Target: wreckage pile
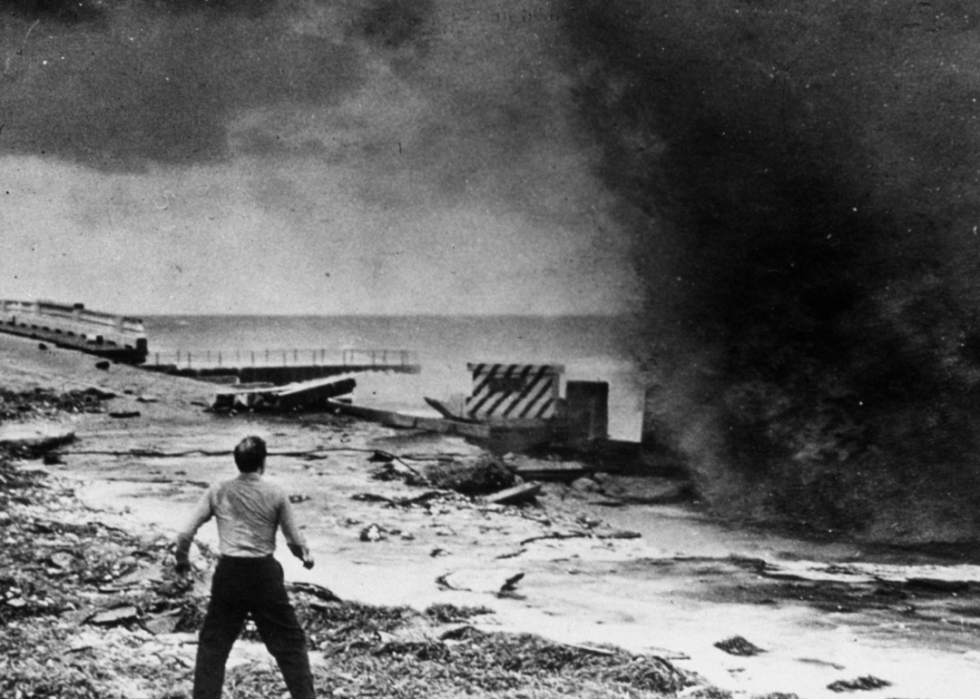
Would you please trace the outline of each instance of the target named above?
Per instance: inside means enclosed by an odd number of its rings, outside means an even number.
[[[112,515],[84,507],[67,482],[54,477],[23,454],[0,453],[0,696],[16,699],[175,699],[189,696],[198,630],[206,603],[202,575],[187,585],[172,576],[172,545],[167,537],[106,523]],[[456,697],[460,695],[549,698],[572,695],[588,698],[670,696],[697,683],[693,677],[655,656],[634,656],[617,648],[565,646],[535,636],[491,633],[478,629],[473,621],[489,610],[436,604],[423,612],[401,607],[375,607],[340,601],[322,587],[292,585],[293,600],[310,640],[317,689],[321,696]],[[225,695],[231,699],[255,699],[285,694],[281,675],[249,624],[229,662]],[[40,393],[5,399],[18,415],[58,409],[49,406],[74,405],[71,399]],[[202,548],[205,561],[213,554]]]
[[[16,463],[6,454],[0,454],[0,624],[5,629],[0,638],[0,696],[17,698],[46,697],[85,698],[124,696],[151,696],[139,687],[171,685],[173,678],[168,665],[157,655],[136,650],[153,637],[152,628],[177,629],[183,620],[192,625],[201,601],[183,594],[185,588],[158,575],[168,556],[168,541],[162,537],[141,537],[92,519],[94,513],[82,506],[66,483],[50,478],[42,468]]]
[[[99,413],[104,412],[101,401],[113,395],[96,388],[59,393],[40,388],[25,392],[17,392],[0,388],[0,422],[51,417],[60,413]]]
[[[0,520],[3,548],[0,554],[0,622],[6,627],[0,646],[0,695],[24,699],[47,697],[93,698],[100,697],[156,698],[184,696],[192,674],[195,636],[207,600],[165,575],[173,561],[167,538],[137,536],[118,528],[85,519],[95,514],[79,505],[68,488],[39,469],[18,467],[5,458],[0,464],[0,499],[6,508]],[[670,695],[692,682],[685,674],[657,657],[635,657],[618,649],[569,647],[532,636],[487,633],[470,626],[471,619],[489,610],[437,605],[421,613],[402,607],[375,607],[339,601],[313,586],[297,586],[291,591],[314,650],[317,688],[325,696],[362,696],[376,694],[395,697],[480,695],[513,696],[518,690],[542,697],[575,695],[589,697]],[[261,656],[258,662],[231,663],[228,678],[229,696],[246,699],[282,695],[282,679],[270,658]],[[243,639],[258,640],[253,629]]]
[[[670,696],[694,683],[689,675],[654,656],[635,656],[615,648],[573,646],[551,642],[529,634],[486,633],[470,625],[471,618],[490,612],[485,609],[435,605],[421,613],[405,607],[377,607],[337,601],[323,603],[293,592],[299,598],[298,613],[313,646],[323,657],[315,662],[317,690],[323,696],[449,697],[468,696],[539,697],[579,696],[589,698]],[[268,671],[255,672],[253,667],[230,672],[230,684],[261,696],[272,696],[281,690],[281,680],[272,665]]]

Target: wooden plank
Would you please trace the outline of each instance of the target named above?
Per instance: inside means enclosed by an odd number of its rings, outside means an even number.
[[[570,482],[587,474],[588,470],[579,464],[550,464],[546,462],[539,462],[534,464],[520,465],[514,469],[515,473],[525,479],[529,480],[560,481]]]
[[[364,407],[328,399],[328,405],[339,413],[393,427],[408,429],[417,429],[434,432],[486,439],[491,434],[489,429],[486,425],[457,422],[440,418],[407,415],[396,412]]]
[[[219,392],[215,397],[213,407],[217,409],[249,408],[254,409],[276,409],[322,404],[328,399],[351,393],[357,385],[353,378],[327,378],[310,381],[294,383],[283,386],[259,387]]]
[[[490,495],[485,498],[488,503],[495,504],[509,504],[528,500],[534,497],[541,491],[542,485],[539,483],[526,483],[509,488]]]
[[[280,396],[290,396],[311,391],[335,392],[330,397],[350,393],[356,387],[356,383],[354,379],[349,377],[343,378],[334,377],[290,384],[280,387]]]

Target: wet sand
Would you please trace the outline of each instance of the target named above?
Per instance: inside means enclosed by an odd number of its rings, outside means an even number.
[[[892,683],[870,695],[906,699],[974,698],[980,681],[980,573],[975,567],[909,555],[872,555],[849,543],[812,543],[789,536],[723,526],[692,505],[603,507],[593,493],[557,484],[547,484],[536,508],[493,507],[459,497],[434,501],[431,507],[393,507],[352,497],[364,493],[396,498],[417,496],[426,489],[372,479],[374,450],[384,450],[418,466],[430,459],[479,454],[478,448],[459,439],[398,430],[326,416],[278,417],[213,415],[202,410],[216,387],[190,380],[169,378],[118,365],[98,371],[93,357],[56,349],[38,351],[36,342],[0,336],[0,382],[18,391],[38,386],[62,390],[95,386],[118,394],[106,407],[111,411],[139,411],[139,417],[118,420],[102,414],[65,417],[78,437],[51,471],[76,480],[82,499],[129,526],[173,533],[190,511],[207,483],[236,475],[229,452],[242,436],[258,433],[269,442],[268,476],[300,500],[295,506],[318,563],[306,572],[281,545],[279,555],[289,579],[321,584],[348,600],[423,608],[435,602],[488,606],[496,612],[480,622],[493,628],[534,632],[567,643],[609,643],[639,652],[658,654],[741,697],[781,691],[811,698],[838,696],[828,685],[871,675]],[[737,635],[766,651],[754,656],[731,655],[713,645]],[[496,596],[503,579],[524,573],[512,595]],[[386,532],[380,541],[361,541],[361,531],[373,523]],[[217,534],[209,523],[198,540],[215,547]],[[627,531],[641,536],[620,538]]]

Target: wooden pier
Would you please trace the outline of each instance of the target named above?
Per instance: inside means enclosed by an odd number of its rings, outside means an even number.
[[[348,349],[335,351],[323,349],[266,349],[262,350],[223,350],[150,352],[142,369],[224,384],[233,383],[264,383],[282,385],[353,373],[384,372],[415,374],[422,370],[414,351],[387,349],[363,350]]]

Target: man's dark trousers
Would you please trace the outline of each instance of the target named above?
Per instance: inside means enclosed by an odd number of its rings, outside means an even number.
[[[220,699],[227,657],[244,624],[246,615],[250,613],[268,650],[276,659],[293,699],[314,699],[315,695],[304,633],[298,622],[285,590],[282,567],[272,556],[260,558],[224,557],[219,559],[213,579],[211,597],[199,640],[194,683],[193,699]]]

